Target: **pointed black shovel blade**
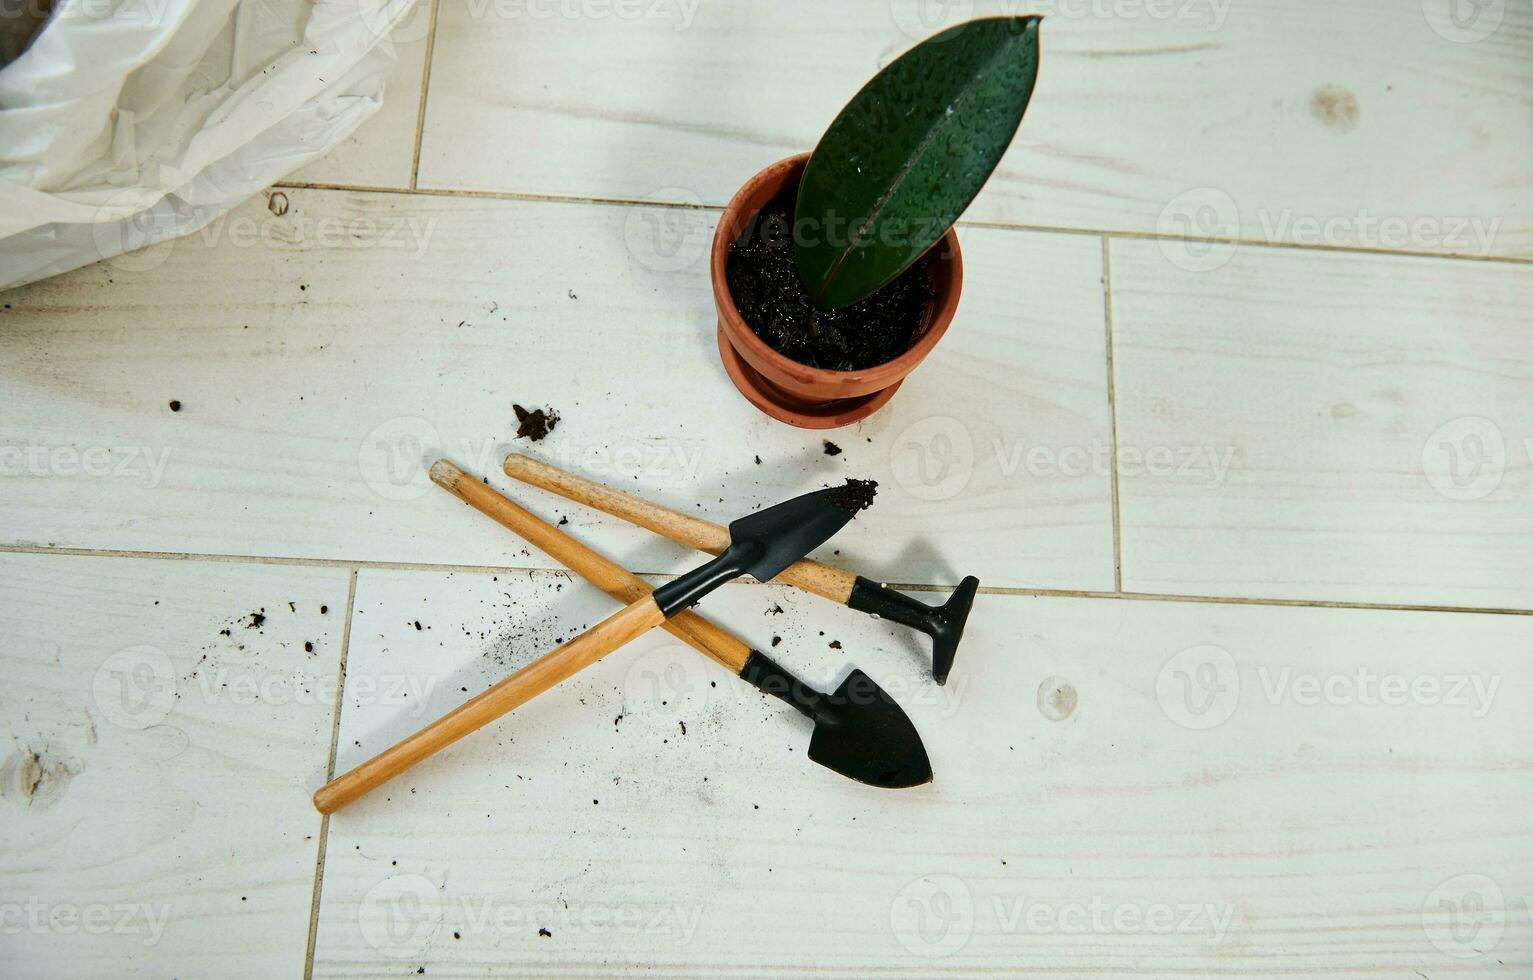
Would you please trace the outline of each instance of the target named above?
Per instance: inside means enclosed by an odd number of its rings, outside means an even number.
[[[826,694],[809,686],[759,651],[753,651],[738,676],[765,692],[788,703],[815,722],[808,753],[811,760],[849,778],[881,788],[909,788],[932,780],[932,769],[921,739],[907,715],[880,686],[860,670],[854,668],[833,694]]]
[[[857,512],[871,505],[877,486],[872,481],[848,480],[846,484],[802,495],[734,521],[728,527],[731,539],[730,549],[751,549],[749,563],[742,571],[766,582],[835,535]]]
[[[725,582],[746,574],[766,582],[836,534],[856,513],[870,505],[877,488],[872,481],[848,480],[846,485],[803,494],[730,523],[731,544],[713,560],[654,590],[653,599],[667,618],[688,607]]]
[[[929,760],[918,733],[907,715],[879,685],[859,669],[854,669],[816,713],[816,720],[808,752],[810,759],[850,778],[882,788],[907,788],[931,782],[933,776]]]

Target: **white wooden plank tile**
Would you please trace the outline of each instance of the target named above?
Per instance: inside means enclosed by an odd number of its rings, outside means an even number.
[[[1116,241],[1111,245],[1117,428],[1120,451],[1137,453],[1119,472],[1124,584],[1130,590],[1491,607],[1533,608],[1533,344],[1533,271],[1487,263],[1240,248],[1208,272],[1188,271],[1174,246]]]
[[[323,157],[289,176],[284,182],[341,184],[355,186],[410,188],[432,0],[418,0],[412,12],[391,35],[398,61],[387,82],[382,107],[349,137]]]
[[[721,3],[565,4],[539,8],[474,0],[443,0],[421,163],[421,186],[723,204],[751,173],[783,155],[810,148],[844,102],[882,65],[938,27],[973,15],[1044,12],[1041,77],[1020,136],[968,217],[1019,224],[1471,254],[1533,257],[1533,219],[1523,205],[1533,187],[1525,162],[1533,153],[1533,13],[1526,3],[1488,3],[1461,10],[1445,0],[1346,3],[1109,2],[819,3]]]
[[[990,584],[1104,588],[1113,582],[1109,474],[1103,467],[1038,465],[1031,452],[1079,463],[1109,439],[1100,243],[1089,237],[972,229],[962,235],[970,283],[951,331],[885,410],[859,426],[829,433],[845,453],[825,456],[822,435],[770,422],[737,394],[720,367],[704,252],[717,216],[710,212],[291,189],[284,217],[253,201],[211,232],[9,293],[0,316],[0,495],[9,513],[6,542],[78,547],[451,563],[536,564],[481,518],[430,485],[423,465],[442,452],[491,477],[516,441],[512,403],[555,406],[564,420],[535,450],[558,464],[726,521],[756,505],[855,475],[881,481],[880,504],[837,542],[858,570],[892,581],[951,583],[972,572]],[[677,568],[678,549],[611,520],[580,513],[577,521],[640,571]],[[557,500],[523,489],[528,504],[553,514]],[[1021,293],[1012,286],[1018,268],[1036,273],[1037,284]]]
[[[975,975],[1037,970],[1068,975],[1518,975],[1533,965],[1533,828],[1526,815],[1533,774],[1523,735],[1533,695],[1527,660],[1533,617],[982,595],[948,687],[931,686],[918,645],[886,625],[777,586],[729,585],[702,608],[758,646],[783,635],[773,655],[817,685],[833,685],[850,662],[864,667],[902,701],[923,735],[937,776],[929,787],[895,792],[860,787],[806,761],[807,723],[655,632],[331,818],[316,948],[316,976],[428,975],[776,974],[807,964],[826,974]],[[614,607],[608,600],[551,572],[500,576],[367,570],[360,573],[337,766],[352,765]]]
[[[0,780],[5,845],[0,850],[0,958],[9,977],[295,976],[303,972],[320,824],[305,791],[323,778],[329,754],[349,574],[343,570],[9,554],[0,556],[0,635],[4,635],[7,679],[0,696],[4,733]],[[264,609],[266,618],[258,628],[248,625]]]

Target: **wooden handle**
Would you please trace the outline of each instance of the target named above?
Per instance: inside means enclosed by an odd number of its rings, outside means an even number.
[[[730,539],[727,529],[697,517],[681,513],[570,473],[521,454],[513,453],[506,457],[503,468],[508,476],[594,508],[693,548],[717,555],[728,547]],[[822,596],[843,605],[848,601],[856,580],[856,575],[804,558],[790,566],[777,576],[776,580]]]
[[[486,690],[438,720],[320,788],[312,797],[318,812],[329,814],[373,789],[409,767],[503,715],[664,621],[663,613],[652,599],[644,597]]]
[[[435,461],[430,470],[431,479],[475,509],[506,527],[618,601],[631,604],[650,594],[651,586],[615,563],[534,515],[446,459]],[[663,624],[665,629],[737,675],[752,652],[747,645],[715,624],[692,611],[682,611]]]

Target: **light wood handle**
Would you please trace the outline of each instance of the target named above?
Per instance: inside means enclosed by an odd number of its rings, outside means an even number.
[[[481,513],[498,522],[620,602],[632,603],[650,594],[651,586],[615,563],[520,506],[447,460],[443,459],[432,464],[430,475],[433,481]],[[697,613],[688,610],[679,613],[663,624],[665,629],[737,675],[752,652],[745,643]]]
[[[503,468],[508,476],[619,518],[690,547],[717,555],[728,547],[730,540],[728,529],[699,518],[681,513],[565,471],[521,454],[513,453],[506,457]],[[804,558],[777,575],[776,580],[822,596],[843,605],[849,600],[856,579],[856,575]]]
[[[485,691],[438,720],[320,788],[312,797],[318,812],[330,814],[441,749],[498,718],[589,665],[619,647],[663,622],[665,617],[653,600],[645,596]]]

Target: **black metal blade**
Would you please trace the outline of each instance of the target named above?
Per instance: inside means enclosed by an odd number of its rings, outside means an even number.
[[[815,722],[808,753],[811,760],[849,778],[881,788],[908,788],[932,781],[931,766],[918,732],[898,704],[866,674],[855,668],[833,694],[828,695],[811,687],[758,651],[752,651],[739,676],[759,689],[786,702]]]
[[[877,487],[870,481],[848,480],[846,485],[804,494],[730,523],[731,548],[745,547],[754,549],[745,572],[762,581],[767,581],[832,537],[851,520],[856,513],[870,505]]]
[[[859,511],[871,504],[877,485],[869,481],[848,480],[846,485],[804,494],[730,523],[731,545],[717,558],[654,590],[653,599],[667,618],[688,607],[720,585],[745,573],[765,582],[832,537]]]
[[[880,686],[860,670],[854,669],[818,712],[808,752],[810,759],[848,777],[880,788],[909,788],[930,782],[933,777],[930,762],[918,733],[907,715]]]

